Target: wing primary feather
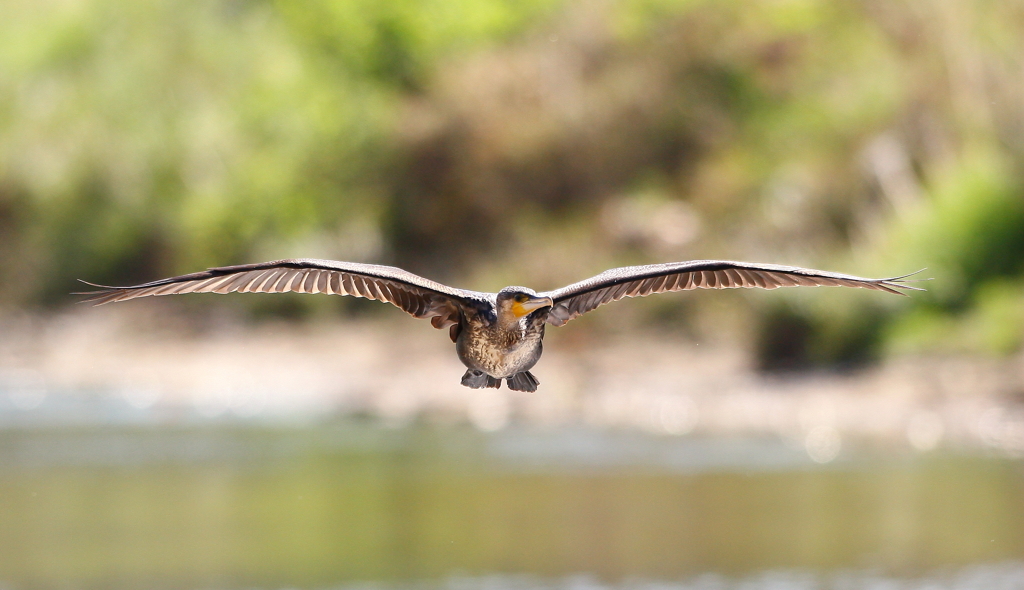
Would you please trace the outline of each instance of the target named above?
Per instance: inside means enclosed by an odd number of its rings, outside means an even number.
[[[395,294],[399,299],[401,307],[415,317],[424,317],[422,299],[411,292],[399,287]]]
[[[318,292],[315,290],[318,280],[319,270],[314,269],[304,271],[301,285],[304,293],[311,294],[315,294]]]
[[[248,293],[249,291],[256,282],[266,274],[266,271],[256,271],[245,274],[246,280],[242,283],[238,285],[237,292],[242,293]]]
[[[279,273],[272,277],[263,287],[263,292],[274,293],[285,292],[285,286],[292,276],[292,271],[287,269],[282,269]]]
[[[377,298],[375,291],[373,287],[373,282],[366,278],[361,276],[357,277],[357,279],[361,284],[363,293],[365,298],[372,300],[376,300]]]
[[[312,276],[312,280],[308,290],[312,293],[317,294],[323,293],[324,289],[321,288],[322,280],[322,276],[327,271],[315,270],[311,272]]]
[[[374,281],[374,285],[376,289],[381,296],[381,300],[391,303],[395,303],[395,298],[391,289],[389,285],[385,283],[378,281]]]
[[[613,294],[614,300],[619,300],[625,297],[629,289],[629,283],[625,283],[619,285],[614,288]]]
[[[160,286],[155,289],[153,293],[155,295],[159,295],[172,294],[177,287],[179,283],[171,283],[171,284]]]
[[[792,286],[792,283],[788,280],[786,276],[780,273],[771,273],[770,275],[773,280],[778,287],[783,287]]]
[[[164,292],[167,294],[181,294],[184,290],[194,286],[192,282],[177,282],[179,283],[174,283],[172,287]]]
[[[295,276],[295,271],[285,268],[272,284],[268,285],[270,288],[270,292],[277,293],[281,293],[290,291],[290,283]]]
[[[264,287],[264,292],[271,293],[276,293],[285,292],[286,284],[292,277],[292,271],[288,269],[282,269],[273,277],[267,283]]]
[[[254,274],[259,274],[252,272],[237,274],[230,280],[217,286],[213,291],[217,293],[229,293],[239,291],[251,282]]]
[[[819,286],[820,284],[816,278],[794,274],[786,277],[795,282],[800,286]]]
[[[84,300],[87,302],[91,302],[95,305],[103,305],[111,302],[114,294],[109,294],[97,296]]]
[[[220,284],[225,280],[225,276],[215,276],[200,281],[196,281],[192,292],[204,293],[212,291],[216,286]]]
[[[376,296],[375,291],[373,288],[372,281],[360,276],[356,277],[357,281],[361,286],[361,290],[365,298],[372,300],[376,300]]]
[[[656,292],[656,287],[659,281],[657,277],[653,278],[649,278],[644,281],[644,286],[643,291],[645,296],[652,294]]]
[[[582,313],[580,310],[582,303],[582,297],[578,297],[569,300],[567,308],[571,317],[574,317]]]
[[[379,296],[376,290],[374,281],[370,280],[365,277],[359,277],[363,285],[363,290],[367,298],[371,300],[378,300]]]
[[[331,271],[319,271],[318,288],[318,292],[332,294],[329,289]]]
[[[341,288],[341,278],[339,273],[332,271],[328,273],[328,280],[327,284],[328,288],[327,292],[332,295],[345,295]]]
[[[305,270],[296,270],[292,272],[292,276],[288,283],[288,291],[293,292],[301,292],[302,287],[306,274]]]
[[[422,317],[419,313],[419,305],[416,298],[408,291],[403,288],[399,285],[392,285],[391,291],[395,298],[395,304],[402,308],[415,317]]]
[[[384,301],[386,300],[378,285],[378,281],[364,278],[368,290],[373,300]]]
[[[684,276],[681,274],[675,274],[671,275],[671,279],[666,283],[666,290],[671,291],[677,291],[681,290],[681,284],[684,280]]]
[[[736,272],[740,280],[740,287],[745,288],[750,288],[756,286],[751,276],[747,273],[745,269],[736,269]]]
[[[411,299],[408,298],[408,293],[397,284],[393,283],[388,283],[386,286],[389,293],[389,301],[393,304],[407,310],[412,308],[412,304]]]
[[[745,282],[743,277],[738,271],[738,269],[726,269],[726,273],[730,279],[729,283],[729,287],[734,288],[741,288],[745,286]]]
[[[416,317],[424,317],[424,311],[422,303],[422,299],[411,292],[403,288],[399,288],[393,291],[399,301],[399,305],[409,313]]]
[[[362,277],[357,275],[353,275],[353,282],[356,287],[356,293],[363,298],[374,299],[368,289],[367,281]]]
[[[595,308],[594,301],[598,293],[597,291],[588,293],[583,297],[580,300],[578,307],[578,313],[584,313],[591,310]]]
[[[221,281],[212,282],[204,287],[203,292],[210,292],[220,294],[225,294],[233,291],[232,286],[237,287],[237,283],[241,280],[244,280],[246,272],[240,275],[228,275],[225,277],[221,277]]]
[[[221,283],[226,278],[223,276],[214,276],[209,278],[192,281],[192,290],[189,292],[203,293],[210,292],[213,288]]]
[[[781,283],[777,281],[777,277],[773,273],[765,272],[758,272],[759,275],[765,283],[765,289],[769,290],[773,290],[782,287]]]
[[[816,282],[816,286],[841,286],[840,282],[831,278],[823,278]],[[783,285],[786,286],[800,286],[800,283],[791,275],[782,275],[779,279],[789,282],[789,285]]]
[[[178,294],[186,294],[191,293],[202,286],[202,285],[208,281],[187,281],[189,282],[180,283],[178,289],[173,293]]]
[[[277,292],[294,292],[296,287],[296,282],[301,281],[302,276],[302,272],[298,270],[288,270],[278,283],[276,286]]]
[[[277,293],[292,292],[292,284],[298,274],[297,270],[291,269],[285,269],[273,286],[274,292]]]
[[[773,272],[771,277],[779,287],[792,287],[796,284],[792,279],[787,277],[780,272]]]
[[[314,270],[303,270],[299,279],[296,291],[303,294],[312,293],[311,288],[311,283],[315,282],[315,278],[313,275],[317,272]]]
[[[361,297],[365,298],[365,295],[362,290],[362,283],[357,275],[347,275],[347,279],[351,282],[351,288],[349,291],[349,295],[357,297]]]
[[[202,282],[195,292],[206,293],[215,292],[216,289],[233,280],[237,279],[237,275],[229,275],[227,276],[220,276],[212,278]]]
[[[217,286],[224,282],[225,278],[224,276],[217,276],[198,282],[193,292],[199,292],[201,293],[210,292]]]
[[[353,275],[346,273],[342,273],[342,284],[345,295],[356,296],[360,295],[356,290]]]
[[[306,280],[304,283],[304,287],[308,293],[319,294],[321,290],[319,286],[321,270],[312,270],[308,272]]]
[[[294,292],[302,294],[308,293],[306,286],[307,280],[312,271],[304,270],[300,270],[291,284],[292,290]]]
[[[278,276],[278,270],[272,269],[265,274],[257,278],[249,287],[247,292],[258,293],[263,293],[268,290],[268,286],[272,281],[276,281]]]
[[[407,297],[414,302],[415,312],[416,317],[428,317],[430,314],[433,307],[433,303],[423,296],[411,292],[407,292]]]
[[[875,289],[895,294],[900,295],[906,296],[907,294],[899,291],[883,283],[873,283]],[[864,287],[864,284],[859,286]],[[900,287],[904,287],[901,284]]]
[[[247,293],[255,291],[258,285],[265,280],[268,275],[273,273],[272,269],[271,271],[262,271],[254,274],[244,287],[239,289],[240,292]]]
[[[756,271],[748,270],[744,271],[752,282],[754,286],[761,288],[768,289],[767,283],[766,283],[762,274]]]
[[[691,290],[695,288],[693,285],[693,272],[688,272],[680,275],[680,279],[679,284],[680,290]]]
[[[388,286],[391,294],[391,302],[416,317],[415,306],[409,296],[408,292],[395,285]]]
[[[251,271],[239,276],[241,280],[236,283],[233,292],[245,293],[247,288],[252,285],[252,283],[262,275],[264,271]]]

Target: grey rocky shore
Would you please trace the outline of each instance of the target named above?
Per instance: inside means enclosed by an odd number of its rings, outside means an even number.
[[[585,330],[576,333],[551,331],[544,358],[535,370],[542,386],[533,394],[501,390],[470,390],[458,384],[463,370],[445,334],[404,318],[335,319],[304,323],[266,322],[254,325],[223,319],[201,323],[149,310],[110,307],[40,317],[23,313],[0,315],[0,425],[23,424],[27,416],[46,414],[46,407],[64,402],[118,404],[160,422],[193,419],[261,419],[355,415],[376,417],[390,426],[412,423],[469,424],[486,431],[517,425],[543,427],[578,426],[641,430],[664,435],[772,435],[803,445],[814,460],[829,461],[846,441],[880,442],[923,451],[949,446],[985,447],[1015,455],[1024,454],[1024,355],[998,359],[961,356],[922,356],[891,359],[875,366],[844,373],[822,372],[765,375],[752,370],[749,356],[736,346],[705,345],[665,336],[626,332],[592,339]]]

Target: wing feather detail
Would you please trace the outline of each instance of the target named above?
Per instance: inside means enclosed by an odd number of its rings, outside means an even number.
[[[432,281],[396,267],[312,259],[291,259],[255,264],[213,268],[206,271],[164,279],[136,286],[116,287],[89,284],[99,290],[77,294],[86,296],[83,301],[99,305],[143,297],[192,293],[281,293],[290,292],[354,296],[391,303],[417,318],[430,318],[435,327],[444,328],[459,321],[461,303],[482,300],[483,294],[455,288]]]
[[[558,327],[602,305],[628,297],[643,297],[651,294],[697,289],[758,288],[771,290],[782,287],[805,286],[838,286],[867,289],[905,295],[901,290],[923,290],[906,284],[905,279],[910,275],[881,279],[874,279],[797,267],[728,261],[689,261],[612,269],[580,282],[552,291],[539,294],[553,298],[554,303],[547,322]]]

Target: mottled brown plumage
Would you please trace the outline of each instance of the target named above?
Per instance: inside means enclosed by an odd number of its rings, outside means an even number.
[[[486,293],[453,288],[394,267],[313,259],[295,259],[226,267],[126,287],[95,286],[100,290],[80,294],[98,305],[148,296],[210,292],[219,293],[242,292],[271,293],[291,292],[348,295],[390,302],[416,318],[429,318],[436,329],[448,327],[459,357],[468,369],[461,382],[468,387],[499,387],[503,378],[513,390],[535,391],[539,382],[529,371],[541,356],[545,324],[561,326],[575,318],[602,305],[622,298],[693,289],[756,288],[771,289],[790,286],[841,286],[862,288],[900,294],[902,289],[921,290],[905,284],[906,275],[885,279],[872,279],[796,267],[726,261],[694,261],[616,268],[560,289],[539,293],[525,287],[507,287],[498,293]]]

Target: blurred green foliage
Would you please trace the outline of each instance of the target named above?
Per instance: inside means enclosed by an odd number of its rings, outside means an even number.
[[[392,262],[481,289],[525,281],[547,288],[617,264],[704,257],[749,259],[824,267],[868,275],[895,274],[927,266],[928,292],[903,300],[854,293],[753,297],[735,331],[753,335],[765,368],[858,362],[890,352],[944,349],[1007,353],[1020,349],[1024,328],[1024,78],[1024,5],[986,0],[922,4],[908,0],[624,0],[599,4],[558,0],[359,1],[268,2],[239,0],[130,3],[123,0],[0,0],[0,291],[10,305],[64,304],[75,277],[118,284],[219,265],[294,256]],[[661,303],[622,312],[637,321],[667,314]],[[698,297],[679,313],[727,317]]]

